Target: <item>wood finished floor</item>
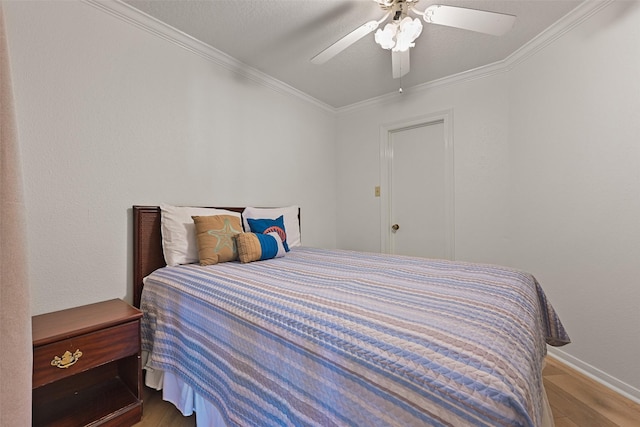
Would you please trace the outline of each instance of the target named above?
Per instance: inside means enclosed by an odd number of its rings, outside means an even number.
[[[640,427],[640,405],[616,393],[570,368],[549,356],[543,373],[545,386],[553,413],[556,427]],[[145,387],[143,419],[133,427],[195,427],[195,416],[185,417],[171,404],[162,400],[161,393],[152,390]]]

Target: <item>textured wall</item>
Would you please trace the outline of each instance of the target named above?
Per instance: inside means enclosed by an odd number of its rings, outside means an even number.
[[[117,297],[131,297],[131,206],[135,204],[238,205],[272,206],[298,204],[302,209],[303,243],[310,245],[335,247],[335,225],[335,115],[312,104],[257,83],[82,2],[7,2],[5,7],[15,90],[17,119],[24,165],[25,199],[28,213],[29,261],[34,314]]]
[[[509,202],[512,209],[511,231],[514,265],[534,272],[547,289],[573,340],[573,344],[559,350],[559,354],[591,373],[612,377],[608,381],[640,399],[640,286],[638,261],[640,257],[640,113],[640,2],[615,2],[511,72],[509,138],[512,189]]]
[[[508,254],[506,235],[508,228],[508,210],[506,206],[508,185],[508,81],[506,73],[455,85],[448,85],[413,93],[408,91],[386,102],[377,103],[340,115],[338,127],[338,180],[341,184],[338,193],[338,204],[340,208],[338,227],[338,246],[369,251],[380,251],[380,199],[374,196],[374,186],[380,185],[380,127],[410,118],[429,115],[446,110],[452,110],[453,126],[455,206],[455,253],[457,259],[506,263]]]

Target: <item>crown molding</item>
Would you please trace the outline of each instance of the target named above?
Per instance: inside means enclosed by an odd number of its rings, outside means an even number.
[[[351,112],[381,103],[392,102],[401,97],[405,97],[438,87],[453,85],[487,77],[509,71],[505,66],[503,61],[499,61],[487,65],[438,79],[408,88],[403,88],[403,93],[395,92],[382,95],[352,104],[342,107],[336,109],[339,114]]]
[[[563,17],[503,60],[473,69],[408,88],[403,88],[403,94],[394,92],[338,108],[337,112],[341,114],[350,112],[381,103],[391,102],[400,97],[418,93],[438,87],[458,84],[488,77],[510,71],[562,36],[612,3],[615,0],[586,0]]]
[[[615,0],[586,0],[555,23],[521,47],[504,60],[505,66],[509,71],[538,52],[600,11],[611,4]]]
[[[402,96],[407,96],[438,87],[458,84],[507,72],[524,62],[551,43],[613,2],[615,0],[586,0],[566,15],[526,44],[503,60],[470,70],[404,89],[402,94],[394,92],[338,108],[333,107],[289,85],[247,65],[207,44],[200,41],[175,28],[148,15],[119,0],[81,0],[85,3],[206,59],[226,69],[273,90],[308,102],[325,111],[335,114],[347,113],[381,103],[391,102]]]
[[[119,0],[81,0],[85,3],[134,26],[176,45],[212,62],[225,69],[238,74],[245,78],[278,92],[298,98],[316,106],[323,110],[335,114],[337,110],[333,107],[314,98],[307,94],[248,65],[205,43],[200,41],[177,29]]]

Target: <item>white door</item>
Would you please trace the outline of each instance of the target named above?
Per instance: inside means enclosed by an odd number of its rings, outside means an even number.
[[[398,254],[445,259],[453,259],[453,219],[452,154],[451,145],[447,143],[447,136],[445,119],[438,119],[409,125],[388,130],[386,153],[388,157],[386,174],[388,178],[386,208],[388,214],[386,222],[383,218],[383,232],[387,237],[386,252]]]

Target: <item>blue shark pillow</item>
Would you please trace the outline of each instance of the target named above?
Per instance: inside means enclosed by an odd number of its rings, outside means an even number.
[[[287,241],[287,236],[284,224],[284,218],[282,215],[275,219],[260,219],[246,218],[249,225],[250,231],[257,234],[267,234],[272,232],[276,232],[280,237],[282,241],[285,251],[289,253],[289,247]]]

